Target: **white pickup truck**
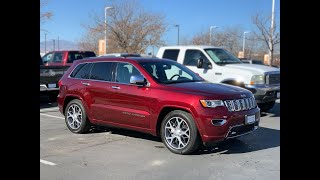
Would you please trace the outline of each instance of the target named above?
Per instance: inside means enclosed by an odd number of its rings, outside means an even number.
[[[169,46],[165,47],[161,47],[158,51],[157,56],[158,58],[171,59],[186,66],[206,80],[215,83],[224,83],[239,86],[250,90],[254,95],[259,107],[260,107],[261,111],[267,111],[274,106],[276,99],[280,99],[280,71],[279,69],[263,65],[247,64],[242,63],[241,61],[225,49],[211,46]]]

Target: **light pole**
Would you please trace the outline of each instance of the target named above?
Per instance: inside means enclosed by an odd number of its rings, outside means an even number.
[[[113,9],[113,7],[105,7],[105,55],[107,52],[107,10],[109,9]]]
[[[243,43],[243,57],[245,57],[245,34],[250,32],[251,31],[246,31],[244,32]]]
[[[45,54],[46,52],[46,39],[47,33],[45,33]]]
[[[173,26],[177,27],[178,36],[177,39],[177,45],[179,45],[179,25],[177,24]]]
[[[272,62],[271,62],[273,58],[272,59],[273,51],[273,46],[272,41],[274,30],[274,8],[275,0],[272,0],[272,10],[271,25],[270,31],[269,42],[269,61],[268,63],[270,67],[272,64]]]
[[[212,30],[218,28],[218,26],[210,26],[210,36],[209,41],[210,39],[210,45],[214,44],[212,42]]]
[[[55,51],[55,40],[53,38],[53,51]]]
[[[58,37],[58,51],[59,49],[59,35]]]

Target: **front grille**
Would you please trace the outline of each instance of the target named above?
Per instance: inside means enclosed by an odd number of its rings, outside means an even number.
[[[247,98],[232,100],[225,100],[224,102],[229,111],[240,111],[249,110],[255,108],[257,105],[255,100],[254,97],[249,97],[251,98]]]
[[[268,74],[266,77],[266,83],[269,84],[280,84],[280,74]]]
[[[242,135],[250,132],[254,130],[255,126],[255,124],[251,124],[247,125],[244,125],[232,127],[229,131],[227,135],[227,138],[230,138]]]

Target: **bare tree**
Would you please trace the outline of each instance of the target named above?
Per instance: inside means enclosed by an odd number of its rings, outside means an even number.
[[[237,56],[238,52],[240,51],[242,47],[241,45],[242,32],[243,32],[241,28],[236,26],[234,27],[226,27],[219,31],[214,33],[212,36],[213,45],[215,46],[222,47],[233,53],[233,54]],[[210,31],[208,30],[200,32],[193,37],[191,41],[193,45],[210,45]]]
[[[117,52],[140,53],[144,53],[148,46],[160,46],[164,44],[164,43],[161,39],[167,28],[164,22],[165,17],[159,14],[147,12],[134,0],[126,0],[124,1],[114,1],[109,5],[115,8],[108,11],[108,20],[107,24],[108,28],[108,52]],[[87,31],[86,38],[81,39],[80,44],[86,44],[89,39],[93,40],[97,37],[103,38],[103,33],[105,29],[104,15],[96,15],[92,16],[93,24],[86,26]]]
[[[44,11],[43,8],[48,5],[49,0],[40,0],[40,24],[44,23],[45,21],[51,19],[51,18],[53,15],[54,14],[50,11]]]
[[[269,60],[269,65],[270,67],[273,63],[273,57],[274,49],[275,45],[280,44],[280,34],[277,28],[279,28],[278,27],[275,22],[274,27],[274,29],[269,28],[269,26],[271,23],[271,17],[267,16],[264,16],[260,13],[258,13],[252,16],[252,20],[253,24],[257,27],[257,31],[254,31],[255,36],[260,40],[264,42],[267,45],[268,49],[271,53]]]

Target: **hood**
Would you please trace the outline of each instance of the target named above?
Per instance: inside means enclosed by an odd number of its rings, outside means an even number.
[[[218,97],[223,100],[223,99],[236,98],[243,98],[243,94],[247,97],[251,97],[253,96],[251,92],[243,88],[238,87],[230,85],[217,83],[212,83],[205,81],[201,82],[191,82],[183,83],[171,84],[167,84],[165,88],[171,91],[171,90],[176,91],[180,91],[184,93],[193,94],[199,95],[207,97]]]
[[[279,72],[281,71],[277,68],[272,67],[264,65],[250,64],[227,64],[223,67],[237,70],[240,70],[251,71],[253,75],[254,74],[264,74],[266,72],[279,71]]]

